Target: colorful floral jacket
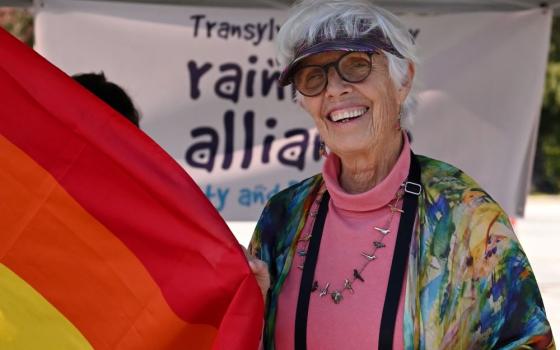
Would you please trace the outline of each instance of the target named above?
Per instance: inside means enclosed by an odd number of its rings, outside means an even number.
[[[467,175],[451,165],[422,156],[417,156],[420,163],[423,189],[419,202],[417,222],[411,244],[407,275],[404,323],[404,349],[555,349],[550,326],[547,320],[538,287],[529,263],[511,227],[508,217],[496,202]],[[263,341],[265,349],[274,349],[274,336],[278,297],[291,266],[296,244],[315,196],[323,182],[320,174],[285,189],[269,200],[261,216],[250,244],[250,252],[269,264],[271,284],[267,300]]]

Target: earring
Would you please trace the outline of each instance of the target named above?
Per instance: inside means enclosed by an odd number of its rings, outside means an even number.
[[[322,157],[326,158],[328,155],[328,154],[325,143],[324,142],[322,139],[320,139],[319,144],[319,153]]]
[[[400,131],[402,130],[401,123],[403,116],[403,110],[402,106],[399,110],[399,111],[396,122],[396,130]]]

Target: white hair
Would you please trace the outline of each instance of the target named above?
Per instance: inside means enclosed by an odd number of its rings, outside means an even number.
[[[408,79],[408,65],[417,63],[412,36],[407,29],[395,15],[365,0],[304,0],[298,2],[292,7],[289,17],[278,32],[277,39],[278,60],[283,66],[287,66],[294,58],[295,50],[302,45],[311,45],[317,42],[319,37],[323,40],[330,40],[342,36],[352,38],[359,38],[378,28],[404,58],[400,58],[387,52],[383,51],[387,58],[390,77],[396,88],[400,88]],[[414,85],[401,107],[401,123],[404,127],[416,105],[416,95]]]

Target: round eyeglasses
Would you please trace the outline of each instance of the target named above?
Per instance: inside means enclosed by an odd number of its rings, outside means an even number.
[[[349,52],[340,56],[336,61],[321,65],[307,65],[299,67],[294,74],[293,81],[295,87],[302,95],[310,97],[316,96],[323,92],[327,85],[328,81],[328,72],[331,66],[334,67],[338,75],[345,81],[351,83],[358,83],[363,81],[370,75],[372,68],[372,52]]]

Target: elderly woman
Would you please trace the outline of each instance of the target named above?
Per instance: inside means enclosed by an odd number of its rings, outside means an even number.
[[[412,89],[415,73],[412,37],[395,16],[367,2],[346,1],[306,1],[296,6],[278,34],[280,56],[286,67],[280,78],[281,85],[293,84],[297,91],[300,104],[313,120],[324,143],[326,159],[321,173],[280,192],[268,202],[257,225],[250,247],[250,264],[266,298],[266,309],[263,345],[265,349],[511,349],[554,349],[551,331],[533,273],[505,214],[496,202],[467,175],[451,165],[412,153],[407,135],[401,128],[413,105]]]

